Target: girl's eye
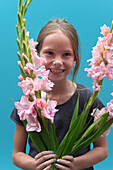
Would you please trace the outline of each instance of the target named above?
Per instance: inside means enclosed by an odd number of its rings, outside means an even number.
[[[49,55],[53,55],[53,52],[51,51],[47,51],[46,54]]]
[[[67,56],[71,56],[71,53],[67,53],[69,52],[65,53],[64,52],[64,56],[69,57]]]

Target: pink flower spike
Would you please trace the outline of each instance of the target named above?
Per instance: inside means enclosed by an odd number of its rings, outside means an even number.
[[[110,31],[110,27],[108,27],[104,24],[101,28],[100,26],[101,31],[101,35],[102,33],[104,36],[108,36],[107,35]]]
[[[19,80],[22,81],[24,80],[21,74],[19,77],[18,75]]]

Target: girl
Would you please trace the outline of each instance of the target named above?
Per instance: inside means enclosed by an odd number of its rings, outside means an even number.
[[[86,88],[80,84],[76,84],[72,81],[68,80],[67,76],[71,72],[74,66],[73,81],[76,74],[78,70],[80,62],[78,51],[78,37],[75,28],[70,24],[63,19],[57,19],[48,22],[42,29],[39,34],[37,41],[38,41],[38,45],[36,47],[39,56],[43,57],[48,61],[45,65],[46,69],[50,71],[49,78],[55,85],[52,90],[47,93],[49,99],[56,100],[58,104],[56,108],[60,110],[55,114],[54,123],[57,137],[59,145],[68,130],[69,126],[77,99],[79,93],[80,102],[79,105],[79,115],[82,111],[84,106],[89,99],[92,93]],[[11,115],[11,119],[15,120],[15,132],[14,136],[13,157],[13,163],[18,167],[25,170],[41,170],[43,169],[48,170],[51,163],[55,162],[56,154],[51,151],[44,151],[38,154],[38,152],[33,144],[29,138],[30,151],[28,156],[25,152],[26,151],[27,135],[25,128],[19,118],[17,114],[17,110],[15,108]],[[91,170],[93,169],[93,165],[98,163],[106,158],[108,154],[108,149],[107,144],[106,137],[100,137],[93,143],[94,147],[91,151],[89,145],[87,147],[77,154],[72,156],[66,155],[62,159],[58,159],[55,164],[58,169],[65,170],[78,170],[82,169]],[[103,105],[99,99],[97,98],[94,103],[90,110],[88,121],[90,118],[90,114],[94,108],[98,106],[99,109],[103,107]]]

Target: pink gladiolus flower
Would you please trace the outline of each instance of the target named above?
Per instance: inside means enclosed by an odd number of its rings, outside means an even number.
[[[47,108],[43,108],[41,111],[42,116],[43,116],[50,120],[52,124],[54,121],[54,116],[56,112],[57,111],[59,110],[55,109],[55,108],[57,104],[57,102],[52,100],[47,99],[49,100],[47,100],[48,107]]]
[[[107,68],[106,71],[106,72],[105,75],[106,73],[106,78],[110,80],[112,80],[113,78],[113,64],[108,64],[106,68]]]
[[[107,111],[108,111],[107,108],[103,107],[105,108],[103,108],[100,110],[98,109],[93,109],[93,113],[92,111],[91,115],[94,116],[94,121],[99,118]],[[96,112],[94,111],[96,110]],[[94,115],[94,113],[95,113],[95,114]]]
[[[34,79],[35,86],[35,90],[38,91],[39,90],[43,91],[47,90],[47,91],[51,90],[54,85],[54,83],[50,81],[47,77],[42,77],[41,79],[37,78]]]
[[[35,47],[38,43],[39,42],[34,42],[33,37],[30,41],[29,39],[29,48],[34,49]]]
[[[30,102],[26,96],[22,96],[20,102],[14,102],[16,109],[17,107],[19,118],[20,116],[20,120],[22,120],[22,121],[26,119],[27,119],[28,115],[32,113],[33,109],[33,102]]]
[[[45,66],[40,66],[40,67],[37,65],[29,63],[27,63],[26,66],[31,70],[33,70],[33,73],[38,77],[43,75],[44,73],[45,72],[46,72],[46,71]],[[46,75],[48,74],[45,73]]]
[[[96,91],[100,91],[101,87],[102,86],[98,84],[97,81],[93,81],[93,88],[92,86],[94,93]]]
[[[105,37],[110,31],[110,27],[108,27],[104,24],[101,28],[100,26],[101,31],[101,35],[102,33]]]
[[[93,117],[94,115],[94,121],[101,117],[104,113],[108,111],[107,108],[103,107],[105,108],[100,109],[102,110],[97,109],[97,110],[95,108],[91,114]],[[109,134],[110,132],[110,128],[106,130],[101,136],[101,137],[105,137],[104,136]],[[99,126],[98,124],[98,126],[97,129]],[[96,110],[96,112],[94,111]],[[95,115],[94,113],[95,112]]]
[[[27,118],[27,123],[26,130],[29,131],[35,131],[40,132],[41,130],[41,126],[38,120],[37,119],[37,113],[34,118],[32,115],[29,115],[28,120]]]
[[[107,108],[109,112],[110,117],[112,117],[113,119],[113,99],[108,103],[107,104]]]
[[[43,91],[47,90],[48,91],[52,90],[52,88],[54,85],[54,83],[50,81],[47,77],[43,77],[41,80],[42,84],[41,82],[41,90]]]
[[[34,66],[35,65],[40,66],[46,62],[46,59],[42,57],[40,57],[38,56],[36,51],[34,49],[30,51],[32,52],[31,53]]]
[[[35,106],[41,109],[46,108],[47,108],[48,105],[45,99],[36,99],[35,102]]]
[[[42,82],[40,78],[35,78],[34,81],[35,87],[35,91],[42,90],[41,88]]]
[[[35,94],[34,90],[35,92],[35,86],[34,82],[31,78],[27,77],[26,79],[21,82],[18,83],[19,86],[22,87],[22,88],[24,95],[30,95],[28,94],[34,95]]]
[[[22,81],[24,80],[21,74],[19,77],[18,75],[19,80]]]
[[[85,70],[86,71],[88,71],[88,75],[86,76],[90,77],[91,76],[93,80],[102,80],[104,78],[106,69],[104,62],[103,62],[98,66],[94,66],[96,67],[91,66],[93,67],[88,69],[87,67]]]

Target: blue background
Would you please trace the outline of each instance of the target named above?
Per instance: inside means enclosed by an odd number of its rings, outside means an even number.
[[[30,37],[36,40],[38,33],[41,28],[48,20],[58,18],[66,18],[69,22],[73,24],[77,30],[79,36],[81,49],[81,64],[79,72],[77,79],[77,82],[86,85],[90,89],[92,89],[92,80],[89,78],[87,78],[87,74],[84,70],[85,67],[88,67],[87,59],[91,58],[91,53],[92,47],[96,44],[98,36],[100,36],[100,27],[104,24],[110,26],[113,18],[113,0],[97,0],[93,1],[89,0],[54,0],[33,0],[30,6],[26,16],[27,20],[27,27],[30,32]],[[11,112],[14,106],[12,99],[16,102],[22,95],[21,87],[20,89],[17,85],[18,81],[18,77],[20,74],[19,68],[17,64],[18,59],[16,53],[18,50],[16,43],[16,31],[15,26],[17,22],[17,16],[18,0],[0,0],[0,39],[1,37],[0,46],[0,92],[0,154],[1,152],[0,161],[0,169],[9,170],[14,170],[18,169],[12,163],[12,156],[13,140],[14,130],[15,124],[9,118]],[[95,166],[95,170],[111,170],[113,165],[113,128],[108,137],[109,155],[107,159],[101,163]],[[113,81],[104,81],[103,89],[99,97],[105,105],[109,102],[111,98],[110,94],[113,90]]]

